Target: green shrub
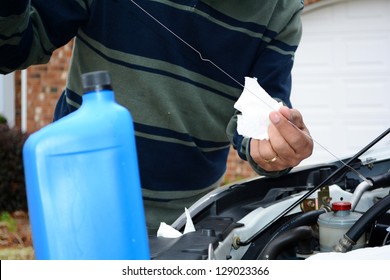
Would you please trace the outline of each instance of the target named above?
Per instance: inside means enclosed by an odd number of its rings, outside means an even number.
[[[4,116],[0,114],[0,124],[7,124],[7,120]]]
[[[5,118],[0,116],[0,211],[5,211],[12,212],[18,210],[22,210],[27,211],[27,203],[23,164],[22,153],[23,145],[28,135],[15,128],[11,128],[7,125]],[[2,118],[5,121],[1,122]]]

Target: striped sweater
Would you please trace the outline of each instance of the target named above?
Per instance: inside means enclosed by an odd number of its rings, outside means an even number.
[[[0,0],[0,73],[4,74],[30,65],[47,63],[53,51],[74,39],[74,49],[66,88],[57,105],[54,118],[58,119],[80,107],[83,90],[80,77],[82,73],[98,70],[107,70],[111,72],[117,101],[129,109],[134,120],[141,179],[145,200],[166,202],[194,197],[216,186],[224,175],[228,153],[231,143],[236,148],[241,158],[249,160],[257,172],[262,172],[248,156],[249,141],[236,133],[236,112],[232,106],[241,94],[245,76],[256,77],[261,85],[269,94],[290,106],[291,74],[294,55],[301,36],[300,12],[303,8],[302,0],[134,0],[137,5],[131,0]]]

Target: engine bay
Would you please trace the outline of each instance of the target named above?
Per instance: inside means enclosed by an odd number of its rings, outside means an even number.
[[[195,230],[174,238],[149,236],[149,241],[152,259],[161,260],[204,260],[208,259],[227,260],[302,260],[328,252],[346,253],[357,249],[389,247],[390,239],[390,144],[376,149],[372,147],[390,132],[388,130],[352,157],[338,161],[295,168],[288,174],[278,178],[258,177],[218,188],[201,199],[188,209]],[[171,226],[182,233],[186,223],[186,215],[182,214]]]

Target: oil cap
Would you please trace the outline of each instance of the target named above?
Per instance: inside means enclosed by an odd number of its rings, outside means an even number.
[[[82,83],[84,90],[85,93],[94,92],[92,91],[110,90],[112,89],[111,82],[111,77],[109,72],[107,71],[94,71],[96,72],[91,72],[85,73],[81,75]]]

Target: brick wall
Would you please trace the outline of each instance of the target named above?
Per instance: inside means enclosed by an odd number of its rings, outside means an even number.
[[[28,68],[27,73],[27,78],[28,82],[27,87],[27,130],[30,132],[34,132],[52,121],[53,114],[56,103],[65,85],[72,47],[71,43],[55,51],[49,63],[42,65],[38,65]],[[16,102],[17,106],[16,115],[16,125],[20,126],[21,122],[20,101],[20,93],[21,89],[20,72],[16,72]]]
[[[27,86],[27,131],[33,132],[50,123],[52,120],[55,105],[65,85],[72,47],[72,42],[55,51],[49,63],[30,67],[27,72],[28,83]],[[227,183],[246,178],[255,176],[255,174],[246,162],[242,160],[237,156],[236,152],[231,150],[228,161],[228,168],[225,179]],[[17,127],[21,126],[20,94],[21,90],[21,76],[19,70],[16,74],[16,111],[15,122]],[[305,5],[320,1],[318,0],[306,0]]]

